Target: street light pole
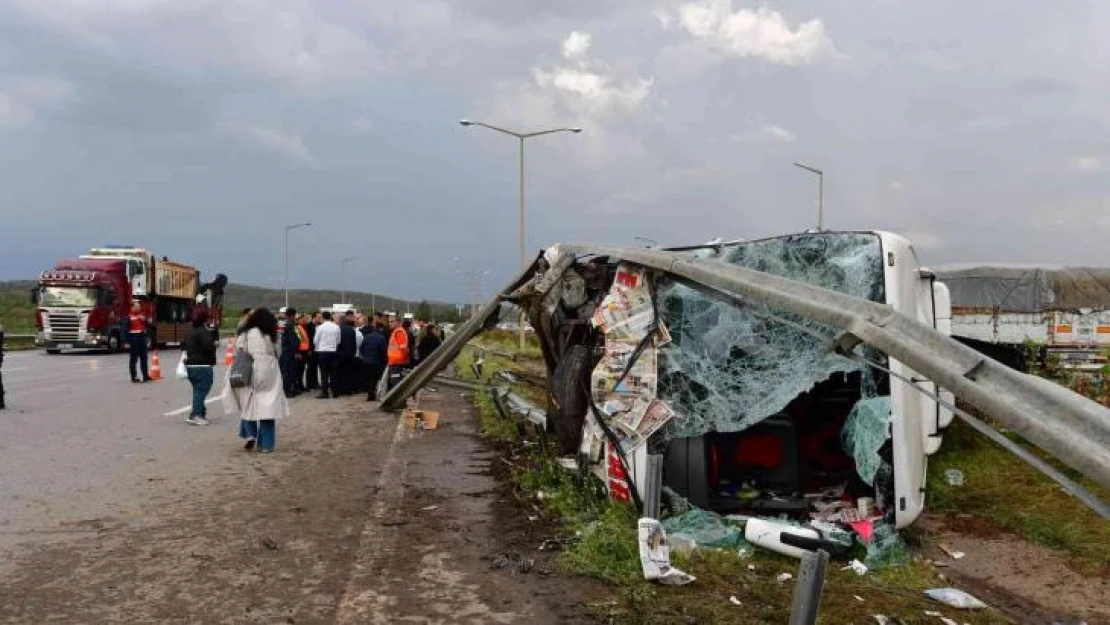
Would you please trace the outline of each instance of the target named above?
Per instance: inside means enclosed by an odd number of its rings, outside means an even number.
[[[285,226],[284,239],[284,297],[285,307],[288,308],[289,304],[289,234],[292,230],[304,227],[310,227],[312,222],[302,222],[304,223],[293,224]]]
[[[797,162],[793,162],[795,166],[815,174],[818,176],[819,184],[818,211],[817,231],[823,231],[823,171],[805,164]]]
[[[576,127],[567,127],[555,128],[529,133],[522,133],[489,124],[463,119],[459,124],[465,127],[478,126],[514,137],[518,140],[518,231],[520,262],[522,270],[526,268],[528,264],[525,228],[525,191],[524,154],[525,140],[545,135],[565,132],[580,133],[583,129]],[[519,337],[521,350],[525,347],[524,312],[522,311],[520,320]]]
[[[346,267],[348,263],[359,259],[359,257],[352,256],[341,259],[341,303],[346,304]]]

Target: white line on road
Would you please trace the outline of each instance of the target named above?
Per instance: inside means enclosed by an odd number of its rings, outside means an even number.
[[[14,368],[0,369],[0,371],[7,373],[9,373],[21,371],[25,371],[31,369],[28,367],[17,367],[19,368]]]
[[[192,409],[192,404],[186,406],[164,414],[163,416],[168,417],[180,415]],[[205,405],[222,400],[227,391],[226,386],[224,391],[217,395],[210,398],[205,401]]]

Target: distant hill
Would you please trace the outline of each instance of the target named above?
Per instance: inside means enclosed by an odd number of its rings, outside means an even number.
[[[34,306],[30,303],[29,292],[36,284],[32,281],[0,281],[0,319],[9,333],[28,333],[34,331]],[[418,316],[428,316],[437,321],[458,321],[455,305],[442,302],[417,302],[360,292],[347,292],[347,302],[364,311],[370,311],[372,302],[381,310],[391,310],[401,312],[411,312]],[[248,307],[264,306],[276,309],[284,305],[284,290],[231,283],[225,290],[224,308],[228,317],[233,319],[238,316],[235,311]],[[290,289],[290,305],[301,311],[313,310],[341,302],[342,293],[337,290],[322,290]]]

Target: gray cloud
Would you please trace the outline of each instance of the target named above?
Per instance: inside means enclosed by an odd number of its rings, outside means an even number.
[[[313,220],[314,228],[294,234],[294,283],[337,287],[339,257],[356,254],[367,260],[351,287],[383,289],[401,296],[466,297],[458,268],[490,269],[487,292],[516,269],[516,149],[510,138],[456,124],[464,115],[525,130],[580,124],[584,133],[538,138],[527,145],[529,248],[564,240],[630,241],[637,235],[672,243],[767,235],[810,227],[816,214],[814,181],[789,164],[801,159],[826,169],[826,216],[831,227],[889,229],[913,235],[926,262],[999,261],[1102,263],[1110,182],[1102,175],[1110,161],[1104,58],[1107,46],[1098,28],[1110,11],[1095,0],[1073,3],[1070,11],[1026,0],[1004,12],[964,2],[892,3],[882,0],[796,0],[771,7],[749,0],[564,1],[420,0],[365,2],[150,0],[129,2],[13,0],[0,6],[0,162],[7,202],[0,207],[0,278],[28,277],[60,257],[97,243],[135,242],[248,282],[279,284],[281,277],[281,222]]]

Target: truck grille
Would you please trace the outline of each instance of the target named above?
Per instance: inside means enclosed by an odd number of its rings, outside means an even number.
[[[71,313],[51,313],[47,316],[48,326],[48,339],[55,341],[77,341],[80,337],[81,318],[78,312]]]

